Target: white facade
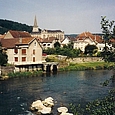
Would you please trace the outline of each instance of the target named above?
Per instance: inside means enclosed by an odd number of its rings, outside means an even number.
[[[22,41],[22,43],[15,43],[15,47],[6,48],[4,47],[6,50],[6,52],[8,56],[8,63],[10,64],[17,65],[21,65],[36,64],[42,64],[42,48],[40,44],[39,43],[36,38],[31,38],[30,42],[25,44],[23,44],[23,39],[27,39],[25,38],[23,38]],[[16,37],[15,39],[17,39]]]

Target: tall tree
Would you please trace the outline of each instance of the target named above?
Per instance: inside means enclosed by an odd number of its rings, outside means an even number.
[[[105,61],[109,61],[113,60],[112,56],[113,58],[115,56],[115,52],[114,51],[110,51],[110,49],[108,49],[107,44],[108,43],[109,44],[110,39],[113,38],[113,37],[115,33],[115,28],[114,23],[115,21],[112,20],[112,21],[107,20],[106,17],[107,16],[101,16],[102,19],[100,25],[101,23],[102,34],[103,32],[103,37],[105,45],[105,47],[103,53],[102,54],[104,55],[102,55]]]

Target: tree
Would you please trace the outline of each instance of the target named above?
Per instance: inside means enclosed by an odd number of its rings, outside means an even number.
[[[2,66],[6,64],[7,64],[7,57],[6,53],[2,50],[2,46],[0,42],[0,65]]]
[[[115,51],[110,50],[107,46],[107,42],[109,44],[110,43],[110,39],[113,38],[114,38],[115,32],[115,28],[114,23],[115,21],[110,21],[106,19],[106,16],[102,17],[104,16],[101,16],[102,19],[100,25],[101,23],[102,34],[103,32],[103,38],[105,45],[104,51],[102,52],[102,56],[105,61],[110,62],[108,61],[113,61],[113,56],[115,56]]]
[[[95,51],[97,50],[95,49],[99,49],[94,45],[90,45],[88,44],[85,48],[85,54],[88,54],[92,56],[92,55],[94,52]]]
[[[59,47],[60,47],[60,43],[59,42],[55,42],[57,43],[54,43],[54,48]]]

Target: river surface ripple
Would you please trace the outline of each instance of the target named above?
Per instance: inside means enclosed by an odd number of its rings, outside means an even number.
[[[83,105],[90,101],[93,101],[94,99],[101,98],[107,95],[109,90],[113,87],[115,86],[112,82],[108,87],[102,87],[101,83],[108,79],[113,75],[113,71],[111,70],[89,70],[87,71],[76,71],[64,72],[60,72],[56,74],[45,74],[41,76],[37,77],[26,77],[12,78],[4,81],[0,81],[0,115],[32,115],[34,114],[29,111],[29,108],[32,102],[38,99],[42,99],[43,100],[48,97],[50,96],[54,98],[55,105],[54,110],[54,115],[56,112],[56,108],[63,105],[68,107],[70,103]]]

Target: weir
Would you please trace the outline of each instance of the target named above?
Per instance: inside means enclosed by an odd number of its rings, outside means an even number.
[[[19,65],[15,65],[15,72],[18,71],[22,72],[25,71],[34,71],[41,70],[47,72],[57,72],[58,66],[58,62],[45,62],[41,64],[33,64]]]

